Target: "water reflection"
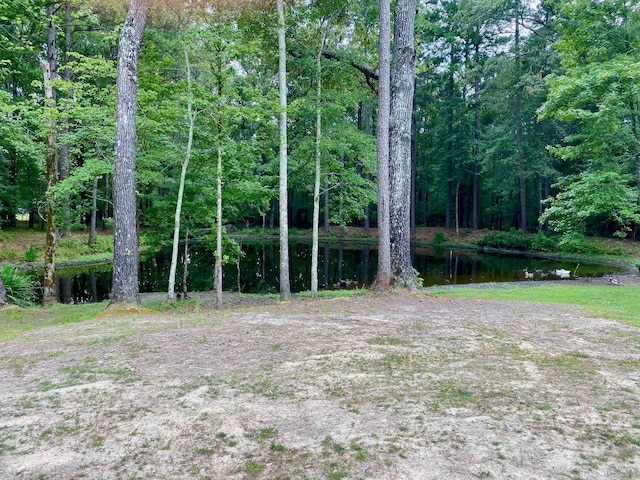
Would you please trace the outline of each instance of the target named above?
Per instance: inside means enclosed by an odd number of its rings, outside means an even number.
[[[543,281],[545,273],[559,269],[566,269],[584,277],[595,277],[617,272],[619,268],[595,264],[579,265],[574,262],[536,259],[520,256],[485,254],[467,251],[463,252],[433,248],[414,248],[412,252],[412,261],[425,286],[490,282],[521,281]],[[375,278],[377,267],[377,252],[374,245],[355,245],[344,243],[322,243],[319,250],[319,286],[325,289],[361,287],[370,285]],[[259,243],[241,243],[242,256],[238,259],[233,259],[224,266],[223,289],[250,293],[276,293],[279,289],[279,245],[273,242]],[[58,284],[59,300],[64,303],[78,303],[100,301],[108,298],[111,281],[111,264],[58,270]],[[139,274],[140,292],[155,292],[167,290],[171,253],[169,248],[149,254],[141,260]],[[191,260],[188,271],[188,291],[205,291],[213,289],[213,252],[204,247],[190,247]],[[309,290],[311,270],[311,244],[299,242],[290,244],[291,288],[293,292]],[[176,287],[182,290],[183,267],[179,264],[176,276]]]

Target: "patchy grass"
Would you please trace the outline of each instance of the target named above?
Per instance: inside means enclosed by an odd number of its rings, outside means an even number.
[[[432,289],[433,295],[461,298],[472,298],[498,300],[539,302],[570,305],[582,308],[594,315],[619,321],[636,326],[640,326],[640,309],[638,309],[638,286],[632,286],[588,285],[569,283],[561,284],[515,286],[511,285],[505,287],[487,288],[462,288],[450,290]]]
[[[0,453],[12,479],[27,471],[34,478],[97,478],[106,470],[116,478],[173,478],[304,479],[429,478],[639,478],[640,426],[637,374],[640,363],[639,329],[588,317],[583,310],[530,303],[478,301],[414,294],[410,295],[366,295],[320,301],[294,300],[216,311],[205,296],[161,313],[103,315],[79,325],[65,315],[77,310],[92,314],[87,305],[17,310],[23,315],[39,315],[22,335],[0,345],[2,421]],[[33,462],[34,455],[47,459],[52,450],[66,463]],[[41,320],[51,310],[56,318]]]
[[[68,305],[58,304],[46,308],[38,307],[25,308],[13,307],[0,309],[0,341],[4,341],[13,339],[24,333],[45,327],[59,325],[66,325],[85,321],[94,317],[105,309],[106,302],[98,303],[76,305]]]

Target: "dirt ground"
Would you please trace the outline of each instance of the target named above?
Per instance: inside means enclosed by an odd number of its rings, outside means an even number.
[[[216,313],[204,296],[193,310],[167,314],[105,315],[93,320],[32,331],[15,340],[0,343],[0,475],[2,479],[337,479],[640,479],[640,330],[563,306],[444,298],[422,294],[395,296],[367,294],[342,299],[251,305]]]

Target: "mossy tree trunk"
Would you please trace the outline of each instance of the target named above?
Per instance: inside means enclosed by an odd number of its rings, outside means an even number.
[[[46,200],[46,223],[44,279],[43,284],[43,305],[51,304],[57,301],[55,274],[55,254],[57,243],[57,227],[55,221],[55,201],[53,192],[57,182],[56,147],[56,105],[55,92],[51,82],[57,77],[57,54],[55,42],[56,34],[53,17],[57,8],[55,5],[50,5],[48,11],[48,26],[47,59],[42,62],[45,100],[44,114],[47,124],[46,151],[46,178],[47,188],[45,196]]]

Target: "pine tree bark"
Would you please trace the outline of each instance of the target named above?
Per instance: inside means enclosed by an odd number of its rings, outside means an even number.
[[[380,0],[380,11],[379,60],[379,73],[377,143],[378,225],[378,258],[377,275],[373,287],[384,292],[390,288],[391,274],[390,245],[390,221],[389,198],[390,194],[389,179],[389,145],[390,89],[390,0]]]
[[[278,22],[279,69],[280,122],[279,120],[280,142],[279,185],[279,221],[280,243],[280,300],[285,301],[291,299],[288,234],[288,188],[287,165],[287,102],[286,49],[284,5],[283,0],[277,0]]]
[[[393,62],[391,74],[390,154],[390,247],[391,277],[393,286],[399,288],[407,288],[413,290],[417,288],[411,262],[410,239],[411,183],[411,133],[415,70],[414,24],[415,20],[415,0],[396,0],[394,15],[394,37]]]
[[[131,0],[128,13],[121,33],[118,56],[116,115],[116,133],[113,187],[114,207],[114,241],[113,280],[110,305],[125,303],[140,303],[138,279],[138,254],[135,173],[135,166],[137,145],[136,124],[136,105],[139,55],[149,7],[149,0]]]

